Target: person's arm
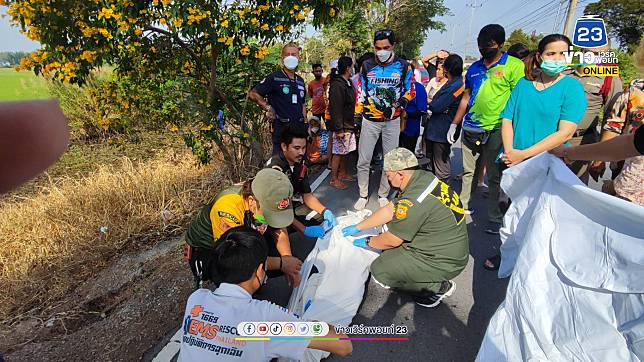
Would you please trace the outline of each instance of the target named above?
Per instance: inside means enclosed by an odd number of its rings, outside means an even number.
[[[65,116],[59,106],[57,101],[51,100],[38,100],[36,101],[4,102],[0,103],[0,163],[0,193],[7,192],[39,174],[56,161],[66,150],[69,139],[69,130]]]
[[[512,120],[506,118],[502,118],[502,125],[501,132],[502,138],[503,148],[505,152],[513,150],[513,139],[514,137]]]
[[[349,355],[352,351],[352,344],[350,340],[339,340],[313,340],[309,343],[308,348],[316,349],[321,350],[335,354],[343,357]],[[324,338],[348,338],[347,334],[340,334],[336,333],[334,325],[329,324],[329,332]]]
[[[287,230],[284,228],[276,229],[273,231],[276,242],[276,247],[280,255],[284,256],[288,256],[292,255],[291,246],[290,248],[290,243]]]
[[[399,246],[405,241],[388,231],[379,235],[371,237],[368,242],[368,246],[376,249],[385,250],[395,248]]]
[[[536,144],[524,150],[505,150],[503,157],[503,160],[509,168],[514,166],[526,159],[534,156],[546,151],[550,151],[570,139],[571,139],[577,128],[577,123],[564,120],[559,121],[559,128],[555,133],[551,134]]]
[[[309,192],[310,193],[306,193],[302,194],[304,204],[311,209],[322,215],[325,209],[325,207],[320,201],[313,193]]]
[[[328,107],[329,113],[331,120],[331,125],[333,130],[340,131],[343,127],[343,106],[344,100],[341,92],[336,81],[330,85],[329,92],[329,100]]]
[[[408,64],[408,68],[405,72],[405,77],[403,81],[403,88],[404,94],[402,94],[397,103],[403,108],[416,96],[415,91],[415,82],[414,73],[411,67]]]
[[[467,88],[465,88],[464,92],[453,120],[452,123],[457,125],[461,123],[462,122],[464,117],[467,112],[468,105],[470,97],[470,90]]]
[[[451,89],[443,92],[442,89],[437,92],[429,105],[429,109],[434,115],[434,113],[438,114],[446,111],[464,91],[464,84],[459,87],[452,92]],[[460,103],[459,106],[460,109]]]
[[[564,158],[566,162],[575,161],[585,161],[596,160],[610,162],[623,160],[630,157],[641,156],[634,144],[634,134],[628,134],[615,137],[609,140],[592,144],[583,145],[572,147],[565,147],[561,146],[551,151],[556,157]]]

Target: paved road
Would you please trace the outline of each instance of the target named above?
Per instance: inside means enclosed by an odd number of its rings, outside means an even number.
[[[486,220],[486,201],[478,191],[473,200],[472,205],[476,211],[472,218],[468,218],[468,231],[470,239],[470,260],[464,272],[455,279],[457,287],[456,292],[437,308],[430,309],[418,306],[408,296],[386,290],[369,280],[364,301],[352,323],[376,326],[384,326],[392,324],[405,325],[409,328],[409,341],[376,342],[368,341],[354,341],[354,350],[351,356],[347,358],[332,357],[328,360],[375,361],[404,360],[409,361],[470,361],[474,359],[490,318],[503,299],[508,281],[496,278],[496,273],[487,271],[481,266],[485,258],[495,253],[500,244],[498,237],[486,234],[483,230]],[[328,208],[337,211],[351,209],[358,195],[357,182],[349,183],[349,189],[340,191],[331,188],[326,181],[315,191]],[[374,210],[378,207],[376,194],[379,170],[372,174],[370,189],[372,193],[367,207]],[[452,162],[454,175],[461,173],[462,169],[459,144],[453,147]],[[456,190],[460,190],[460,180],[452,183]]]
[[[467,219],[470,244],[470,259],[465,271],[455,279],[457,287],[455,293],[444,301],[439,307],[431,309],[418,306],[407,296],[381,288],[370,279],[365,292],[365,298],[352,323],[372,326],[405,325],[409,330],[409,341],[354,341],[354,349],[352,355],[346,358],[331,356],[327,361],[392,361],[471,361],[475,358],[489,320],[504,298],[507,280],[498,279],[495,272],[486,271],[482,266],[485,259],[497,252],[500,245],[499,237],[487,234],[483,231],[487,221],[486,200],[480,191],[475,194],[471,204],[476,212]],[[345,190],[336,190],[328,185],[329,178],[325,178],[315,192],[327,207],[341,214],[352,207],[358,196],[357,182],[347,183],[351,186]],[[379,170],[372,173],[370,189],[372,194],[367,207],[374,211],[377,207],[377,187],[379,180]],[[461,173],[462,169],[460,144],[456,143],[452,148],[452,176]],[[174,332],[173,330],[159,346],[146,354],[143,360],[150,360],[165,345]],[[158,360],[175,360],[178,347],[167,357]],[[454,181],[451,185],[460,192],[460,181]],[[599,184],[591,183],[591,188],[600,189]],[[316,180],[317,175],[310,180]]]

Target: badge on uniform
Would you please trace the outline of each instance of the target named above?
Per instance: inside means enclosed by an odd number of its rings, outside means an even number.
[[[406,218],[407,217],[408,207],[409,206],[404,205],[399,203],[396,208],[395,215],[396,219],[398,220],[402,220]]]
[[[286,85],[285,84],[282,88],[282,92],[285,94],[288,94],[290,91],[289,87]]]

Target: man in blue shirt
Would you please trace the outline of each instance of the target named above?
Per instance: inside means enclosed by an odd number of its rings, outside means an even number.
[[[395,37],[393,31],[386,29],[375,31],[374,38],[375,58],[365,60],[362,66],[358,80],[356,110],[356,115],[362,114],[362,126],[358,151],[357,174],[360,197],[353,207],[357,210],[363,210],[367,203],[371,159],[378,139],[382,136],[383,155],[394,149],[398,146],[400,131],[400,113],[415,96],[414,77],[413,70],[407,62],[394,54],[393,49],[395,42]],[[390,188],[386,175],[382,172],[378,194],[380,207],[389,203],[388,196]]]
[[[416,93],[415,98],[410,101],[405,108],[407,115],[407,119],[404,128],[401,133],[399,139],[399,146],[407,149],[414,153],[416,145],[420,132],[420,126],[422,118],[426,115],[427,109],[427,95],[424,87],[418,82],[414,83]]]
[[[299,46],[293,43],[289,43],[284,46],[281,53],[282,57],[283,68],[269,75],[265,78],[249,92],[249,98],[265,111],[271,128],[273,146],[272,155],[276,155],[280,150],[280,143],[279,139],[283,125],[292,122],[298,122],[303,123],[306,116],[306,110],[305,101],[306,91],[304,79],[295,73],[297,67],[299,62]]]

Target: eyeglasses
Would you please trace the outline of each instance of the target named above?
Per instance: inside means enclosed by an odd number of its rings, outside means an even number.
[[[380,29],[382,30],[377,30],[374,35],[374,40],[378,40],[389,39],[390,41],[394,41],[392,40],[393,36],[393,31],[389,29]]]

